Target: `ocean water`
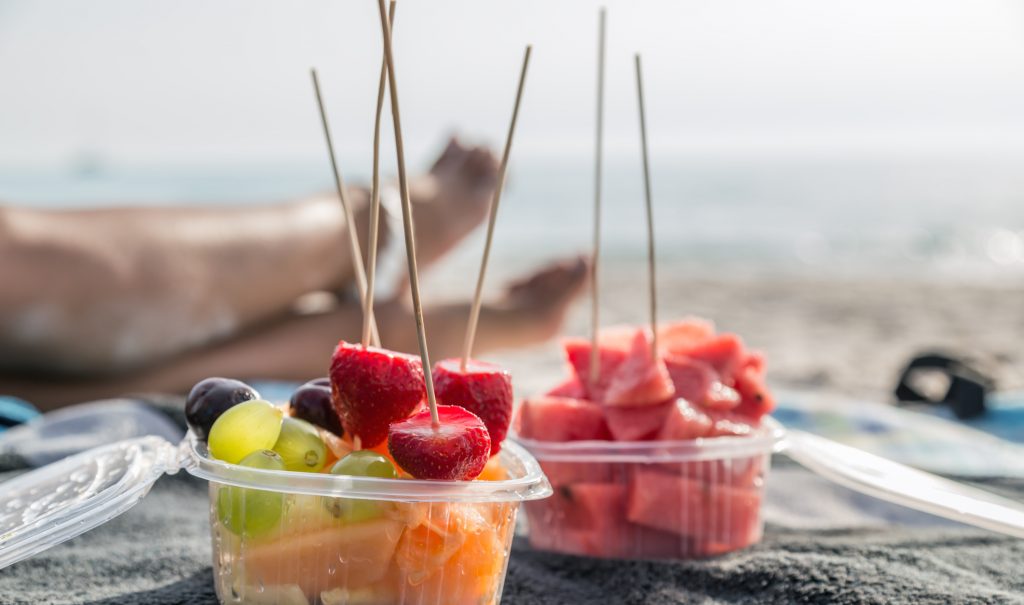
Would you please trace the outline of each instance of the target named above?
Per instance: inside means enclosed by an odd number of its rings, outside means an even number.
[[[1019,158],[1008,158],[720,157],[681,156],[656,160],[652,169],[657,250],[660,261],[713,271],[894,275],[912,275],[927,279],[990,280],[1024,279],[1024,176]],[[42,208],[108,205],[265,203],[332,188],[330,172],[323,159],[306,163],[117,168],[86,161],[70,169],[0,170],[0,201]],[[514,158],[495,236],[494,264],[512,268],[589,249],[593,216],[593,173],[590,158],[550,158]],[[646,250],[642,179],[637,158],[609,157],[605,165],[602,248],[605,260],[641,260]],[[467,267],[476,264],[483,237],[478,232],[457,250],[450,262]],[[366,183],[365,169],[347,175],[349,183]]]

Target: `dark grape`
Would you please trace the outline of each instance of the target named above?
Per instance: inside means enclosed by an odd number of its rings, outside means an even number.
[[[342,436],[344,432],[338,415],[332,403],[331,388],[308,383],[295,390],[290,401],[291,415],[304,420],[329,431],[338,436]]]
[[[331,385],[329,377],[321,377],[309,381],[305,384],[327,387],[326,388],[330,389]]]
[[[196,384],[188,395],[185,406],[186,422],[199,439],[206,439],[213,424],[226,410],[242,402],[259,398],[258,392],[248,385],[238,380],[216,377],[205,379]]]

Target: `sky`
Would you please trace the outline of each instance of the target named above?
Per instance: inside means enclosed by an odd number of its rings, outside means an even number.
[[[409,155],[422,162],[447,133],[458,131],[475,140],[499,144],[506,130],[524,45],[534,46],[516,145],[516,154],[588,156],[593,146],[597,6],[607,5],[609,18],[606,136],[609,154],[635,153],[638,137],[632,54],[643,53],[651,146],[654,153],[742,154],[917,153],[987,154],[1024,153],[1024,2],[993,0],[609,0],[400,0],[395,32],[398,85]],[[335,134],[343,158],[369,153],[381,45],[376,3],[372,0],[175,0],[0,0],[0,167],[63,165],[86,157],[123,165],[302,162],[323,156],[323,146],[307,69],[319,68]]]

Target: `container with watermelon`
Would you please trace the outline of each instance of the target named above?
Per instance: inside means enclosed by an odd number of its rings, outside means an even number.
[[[597,380],[590,381],[591,342],[572,338],[564,344],[571,375],[545,394],[521,402],[516,418],[517,439],[536,456],[554,488],[554,497],[526,504],[533,547],[572,554],[611,558],[689,558],[715,555],[749,546],[759,540],[762,532],[761,501],[771,453],[780,435],[776,424],[763,418],[775,407],[766,383],[764,357],[746,347],[738,335],[716,332],[711,322],[688,319],[659,327],[657,356],[651,350],[649,329],[622,327],[603,330],[599,339]]]

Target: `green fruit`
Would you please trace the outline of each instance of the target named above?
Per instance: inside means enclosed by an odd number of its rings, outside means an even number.
[[[252,400],[238,404],[224,412],[214,423],[208,435],[208,443],[210,455],[217,459],[236,464],[253,452],[272,449],[280,435],[283,415],[283,410],[264,400]]]
[[[368,450],[361,450],[350,454],[339,460],[331,469],[331,474],[381,478],[397,478],[397,472],[394,466],[386,457]],[[382,513],[382,502],[362,499],[328,498],[324,500],[325,508],[335,517],[347,523],[356,523],[373,519],[379,517]]]
[[[266,533],[275,527],[281,518],[285,497],[282,493],[231,486],[223,486],[218,490],[217,511],[219,521],[234,534],[247,537],[259,536]],[[269,450],[262,450],[251,453],[239,462],[239,466],[270,470],[284,470],[284,462],[278,454]]]
[[[315,427],[306,421],[297,418],[285,417],[282,423],[280,434],[273,448],[283,459],[285,470],[299,472],[319,472],[325,466],[327,450]]]
[[[344,475],[383,478],[397,478],[398,476],[395,466],[384,456],[369,450],[360,450],[349,454],[338,461],[331,469],[331,473],[337,475]]]

